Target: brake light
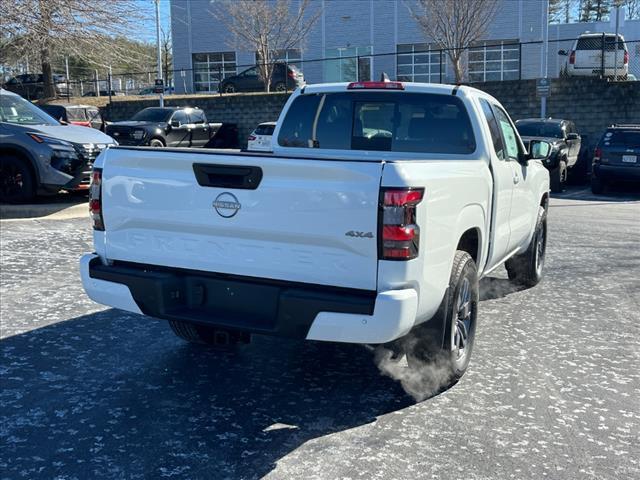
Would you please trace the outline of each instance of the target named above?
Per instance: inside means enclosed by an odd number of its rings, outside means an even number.
[[[92,172],[91,177],[91,181],[89,189],[89,208],[94,230],[105,231],[102,210],[101,190],[102,178],[102,169],[95,168]]]
[[[569,60],[569,64],[575,64],[575,53],[576,53],[573,49],[570,53]]]
[[[248,141],[252,141],[256,140],[256,136],[252,135],[249,135],[248,137]]]
[[[288,77],[292,79],[295,79],[295,74],[293,70],[288,70]]]
[[[361,82],[353,82],[348,84],[347,89],[375,89],[398,90],[404,90],[404,86],[402,82],[380,81],[365,81]]]
[[[422,199],[424,194],[424,188],[408,188],[404,189],[394,188],[383,188],[381,192],[380,218],[379,255],[380,260],[408,260],[416,258],[419,253],[419,228],[416,222],[416,207]]]
[[[624,53],[623,61],[624,65],[627,65],[629,61],[629,55],[628,51],[625,50]]]

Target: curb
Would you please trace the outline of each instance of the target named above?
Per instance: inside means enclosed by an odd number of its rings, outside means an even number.
[[[0,205],[0,220],[23,220],[43,218],[50,219],[62,219],[86,217],[89,215],[87,203],[65,203],[41,204],[19,205]]]

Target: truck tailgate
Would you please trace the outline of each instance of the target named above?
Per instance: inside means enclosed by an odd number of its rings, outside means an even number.
[[[378,200],[383,162],[324,160],[180,151],[117,149],[110,150],[104,160],[102,193],[106,243],[105,252],[108,259],[252,277],[371,290],[376,290],[377,272],[377,236]]]

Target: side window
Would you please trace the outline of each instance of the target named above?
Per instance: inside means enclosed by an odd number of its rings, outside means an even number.
[[[172,121],[172,122],[177,121],[182,125],[188,124],[188,122],[187,115],[182,111],[177,111],[173,114]]]
[[[496,106],[494,106],[495,113],[502,133],[506,149],[507,156],[511,159],[517,160],[519,151],[517,136],[516,132],[509,119],[502,109]]]
[[[200,110],[194,110],[189,114],[190,119],[190,123],[198,124],[202,124],[206,123],[206,118],[205,120],[204,112]]]
[[[505,158],[505,148],[497,121],[489,104],[486,100],[480,99],[481,106],[486,120],[489,127],[491,137],[493,142],[493,146],[496,154],[499,159],[504,160]]]
[[[240,76],[245,77],[254,77],[258,76],[257,66],[253,68],[249,69],[244,72],[241,73]]]

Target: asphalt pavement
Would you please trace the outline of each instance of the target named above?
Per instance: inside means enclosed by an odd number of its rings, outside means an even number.
[[[85,215],[0,221],[0,479],[132,479],[155,478],[190,479],[429,479],[640,479],[640,195],[625,192],[595,197],[583,189],[574,189],[552,200],[549,212],[549,240],[545,279],[534,289],[518,291],[509,286],[504,269],[481,281],[482,297],[476,343],[469,371],[455,387],[418,404],[396,382],[380,373],[374,365],[371,352],[362,346],[301,342],[259,336],[233,354],[186,344],[174,336],[165,322],[102,307],[89,300],[81,289],[77,264],[79,255],[92,249],[88,219]]]

